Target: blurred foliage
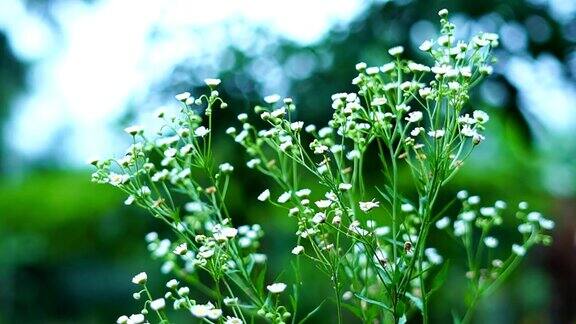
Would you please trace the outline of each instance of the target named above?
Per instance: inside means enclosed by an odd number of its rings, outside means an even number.
[[[144,270],[148,271],[157,289],[167,278],[160,275],[157,263],[148,260],[142,237],[147,230],[162,230],[162,225],[135,209],[122,206],[122,198],[110,189],[90,184],[88,173],[45,169],[32,164],[25,175],[4,175],[0,182],[0,323],[112,322],[118,314],[134,309],[130,279],[132,274]],[[404,45],[408,57],[423,58],[410,36],[415,24],[435,20],[437,10],[444,6],[464,19],[478,20],[487,19],[496,23],[515,22],[525,25],[536,16],[545,23],[551,34],[545,38],[529,37],[526,55],[534,57],[547,51],[559,59],[573,82],[567,65],[574,48],[574,39],[569,32],[575,23],[556,20],[544,2],[515,0],[507,1],[488,0],[479,1],[415,0],[377,4],[348,25],[336,25],[322,41],[305,47],[260,29],[245,47],[231,46],[222,49],[222,96],[230,103],[231,110],[220,114],[216,132],[220,133],[234,121],[236,113],[248,111],[275,84],[296,100],[300,119],[322,125],[330,113],[330,97],[332,93],[355,90],[350,81],[355,75],[354,64],[362,60],[370,64],[381,64],[386,61],[386,49],[394,45]],[[535,148],[532,128],[534,121],[520,108],[517,90],[504,75],[498,73],[490,82],[503,90],[506,98],[497,104],[479,90],[472,99],[479,107],[490,111],[492,118],[488,128],[488,139],[445,191],[451,194],[464,187],[490,203],[497,199],[508,199],[511,204],[525,198],[532,206],[559,217],[558,222],[561,228],[551,249],[537,251],[507,286],[483,305],[478,323],[566,323],[576,321],[576,302],[571,293],[576,290],[573,237],[575,229],[573,196],[563,200],[554,199],[542,184],[546,166],[551,164],[550,156]],[[236,176],[231,184],[230,207],[238,224],[261,223],[269,235],[265,237],[263,249],[270,255],[270,269],[276,273],[281,272],[289,262],[288,242],[292,242],[294,225],[291,219],[277,216],[278,211],[252,202],[265,184],[245,167],[243,153],[225,136],[216,141],[219,157],[234,164]],[[0,120],[7,118],[9,104],[25,86],[25,66],[12,55],[5,38],[0,36]],[[198,94],[203,90],[200,77],[211,69],[202,62],[186,61],[176,67],[172,74],[150,87],[150,98],[166,96],[185,90]],[[434,322],[449,322],[451,306],[463,304],[453,292],[462,290],[463,281],[462,270],[454,267],[442,292],[444,301],[432,306]],[[304,309],[312,309],[318,293],[327,289],[316,270],[308,268],[306,279],[309,291],[306,295]],[[574,140],[556,139],[566,147],[549,150],[558,158],[574,163]],[[52,1],[27,1],[31,9],[44,13],[49,21]],[[433,243],[446,255],[459,254],[449,241],[438,239]],[[330,322],[333,314],[320,313],[316,322]],[[503,49],[498,55],[503,62],[512,54]],[[508,228],[511,242],[516,228]],[[127,112],[127,118],[135,115],[137,110]],[[0,162],[5,159],[0,146]],[[447,201],[451,198],[446,194],[440,201]]]

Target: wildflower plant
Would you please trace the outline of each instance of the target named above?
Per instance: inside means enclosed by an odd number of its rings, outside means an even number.
[[[158,115],[164,122],[159,138],[150,138],[140,126],[126,128],[134,141],[123,158],[94,161],[93,181],[113,185],[127,194],[126,205],[138,205],[165,223],[175,234],[172,239],[161,239],[155,232],[145,236],[152,257],[162,260],[162,272],[175,277],[167,282],[165,294],[154,297],[147,287],[147,275],[137,274],[132,281],[140,288],[133,297],[143,302],[142,310],[134,315],[120,317],[117,323],[168,322],[171,311],[183,311],[202,321],[210,323],[243,323],[261,321],[276,323],[305,322],[321,307],[331,307],[322,299],[310,314],[299,314],[303,280],[299,264],[309,262],[322,272],[334,290],[334,297],[330,299],[340,323],[344,312],[367,324],[375,321],[403,323],[411,316],[421,316],[423,322],[429,322],[429,303],[446,278],[449,264],[429,242],[430,232],[436,231],[460,244],[466,260],[468,287],[465,313],[455,317],[456,322],[469,323],[480,300],[490,294],[501,285],[532,246],[551,242],[547,233],[555,224],[521,202],[515,214],[519,232],[517,243],[509,247],[499,244],[497,227],[514,220],[503,201],[483,206],[479,197],[460,191],[451,203],[439,205],[438,197],[443,188],[457,173],[473,150],[484,141],[488,113],[468,108],[469,91],[493,70],[491,50],[498,45],[498,35],[487,33],[476,35],[469,42],[457,41],[446,10],[440,10],[441,34],[436,40],[427,40],[419,48],[431,58],[432,66],[404,59],[402,46],[389,49],[390,62],[378,67],[357,63],[358,76],[351,82],[359,88],[356,93],[339,93],[332,96],[333,115],[327,126],[321,128],[293,119],[296,107],[292,99],[269,95],[253,110],[260,122],[250,123],[247,113],[237,116],[242,127],[225,130],[247,153],[247,166],[270,180],[270,185],[253,200],[274,205],[297,224],[293,245],[286,249],[294,258],[292,272],[280,281],[266,273],[266,256],[259,251],[259,240],[264,234],[261,225],[235,225],[226,205],[229,181],[235,167],[226,162],[218,163],[212,154],[213,118],[216,108],[227,108],[217,90],[219,79],[205,80],[210,92],[195,99],[190,93],[176,95],[182,106],[178,116]],[[414,196],[400,190],[400,169],[408,169]],[[314,192],[302,184],[305,177],[319,182]],[[462,210],[454,218],[445,215],[458,202]],[[189,201],[180,207],[175,202],[183,198]]]

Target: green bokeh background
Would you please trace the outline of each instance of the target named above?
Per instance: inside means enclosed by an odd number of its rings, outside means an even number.
[[[121,314],[135,312],[139,306],[131,297],[134,288],[130,282],[132,275],[140,271],[148,271],[153,291],[160,292],[162,286],[169,278],[160,274],[159,263],[148,258],[143,236],[151,229],[170,236],[164,226],[134,207],[123,207],[123,197],[111,188],[90,183],[90,169],[63,167],[51,153],[41,160],[29,161],[15,171],[7,167],[10,156],[0,144],[0,286],[0,323],[111,323]],[[221,135],[216,141],[217,157],[236,166],[229,202],[236,224],[261,223],[267,235],[263,242],[263,249],[269,256],[271,274],[281,272],[289,261],[295,225],[281,211],[257,202],[255,198],[267,183],[244,166],[244,154],[224,133],[225,128],[233,124],[236,113],[245,112],[261,98],[261,84],[247,72],[247,67],[261,56],[273,57],[281,63],[299,52],[318,57],[321,66],[305,77],[290,79],[290,92],[299,108],[298,118],[321,125],[330,117],[330,94],[354,89],[349,81],[354,77],[354,64],[362,60],[375,65],[386,61],[386,48],[403,43],[409,57],[423,58],[409,40],[409,29],[415,22],[425,19],[435,22],[437,9],[445,7],[465,18],[474,19],[497,13],[502,22],[515,21],[522,24],[530,17],[538,16],[548,23],[550,34],[548,39],[536,41],[529,37],[524,56],[535,57],[546,52],[558,59],[572,85],[575,77],[568,65],[575,52],[575,22],[560,22],[551,14],[545,2],[512,0],[508,1],[415,1],[378,2],[348,25],[335,27],[317,44],[304,47],[261,29],[255,36],[275,44],[256,56],[233,47],[223,47],[224,51],[235,58],[234,65],[221,73],[223,84],[220,92],[230,106],[229,110],[219,114],[214,132]],[[486,204],[502,198],[512,205],[524,200],[557,222],[553,246],[533,250],[508,283],[496,294],[482,304],[476,319],[476,323],[574,323],[576,319],[576,299],[575,196],[569,187],[551,187],[548,174],[559,164],[568,169],[566,183],[574,183],[576,171],[576,133],[558,135],[551,130],[544,130],[520,105],[518,89],[502,74],[497,73],[491,78],[506,95],[498,106],[476,90],[471,101],[491,114],[487,140],[471,158],[461,172],[445,190],[441,200],[446,200],[462,188],[481,196]],[[5,37],[0,33],[0,127],[10,113],[15,99],[27,93],[26,76],[31,63],[21,61],[12,52]],[[433,323],[449,323],[451,309],[462,310],[463,270],[455,266],[431,307]],[[176,93],[186,89],[199,94],[202,90],[199,80],[179,76],[193,75],[205,68],[202,62],[187,62],[175,67],[174,72],[150,87],[150,96]],[[306,268],[305,308],[311,309],[329,290],[325,279],[311,268]],[[439,235],[432,235],[433,244],[447,257],[460,253],[450,240]],[[50,1],[28,1],[29,10],[37,10],[50,17]],[[315,319],[314,323],[333,323],[336,316],[326,306]],[[118,130],[141,111],[135,107],[128,107],[125,117],[118,121]],[[505,227],[501,243],[506,246],[514,241],[515,227]],[[511,54],[503,50],[496,54],[505,61]],[[404,190],[411,191],[407,180]]]

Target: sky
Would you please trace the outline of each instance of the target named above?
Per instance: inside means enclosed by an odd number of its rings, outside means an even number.
[[[328,7],[323,0],[272,1],[265,0],[231,1],[223,0],[201,1],[177,0],[99,0],[91,4],[70,1],[56,2],[52,9],[58,30],[50,26],[40,17],[27,11],[19,0],[1,0],[0,5],[0,28],[7,34],[10,45],[18,57],[33,64],[28,78],[29,90],[16,101],[12,117],[6,130],[9,145],[17,152],[27,158],[39,158],[54,144],[58,145],[64,163],[82,163],[92,156],[106,156],[119,152],[110,143],[116,143],[122,134],[115,124],[133,98],[146,94],[151,84],[167,75],[176,64],[191,58],[206,60],[220,49],[222,42],[228,40],[230,31],[236,34],[231,36],[240,42],[255,28],[263,26],[269,31],[302,44],[311,44],[319,40],[336,23],[343,23],[353,19],[367,7],[369,1],[331,0]]]

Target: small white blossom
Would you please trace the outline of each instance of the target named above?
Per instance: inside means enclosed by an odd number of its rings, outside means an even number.
[[[144,130],[142,126],[136,125],[132,126],[131,126],[124,129],[125,132],[133,136],[138,135],[136,134],[141,134],[143,131]]]
[[[283,283],[274,283],[272,284],[267,286],[267,290],[272,293],[274,294],[281,293],[286,289],[287,285]]]
[[[201,127],[196,128],[194,132],[195,136],[198,137],[203,137],[209,133],[210,131],[209,129],[203,126],[199,126]]]
[[[183,244],[179,244],[174,250],[174,253],[178,255],[184,255],[188,252],[188,248],[187,243],[181,243]]]
[[[259,195],[257,199],[260,201],[265,201],[270,198],[270,193],[269,189],[264,190],[260,195]]]
[[[142,272],[136,275],[132,278],[132,283],[139,285],[145,284],[147,280],[147,274],[144,272]]]
[[[276,94],[271,94],[273,95],[269,95],[265,97],[264,96],[264,101],[269,104],[273,104],[277,102],[281,99],[280,95]]]
[[[281,194],[277,200],[278,203],[285,203],[289,200],[291,196],[291,192],[285,192]]]
[[[178,93],[175,97],[178,101],[182,101],[183,102],[190,98],[191,96],[190,92],[184,92],[179,94]]]
[[[437,228],[441,230],[446,228],[450,225],[450,221],[449,217],[446,216],[436,221],[435,225]]]
[[[340,183],[339,186],[339,190],[346,191],[350,190],[352,188],[352,184],[346,183]]]
[[[175,279],[173,279],[169,280],[166,284],[166,287],[172,289],[176,288],[178,286],[179,282]]]
[[[150,302],[150,308],[155,311],[163,309],[165,306],[165,300],[164,298],[160,298],[155,300],[154,300]]]
[[[304,247],[300,245],[297,245],[299,246],[294,247],[291,252],[292,254],[297,255],[298,255],[304,252]]]
[[[205,84],[210,87],[217,86],[221,83],[221,81],[220,79],[212,78],[208,78],[204,80]]]
[[[419,47],[420,50],[426,52],[432,49],[433,43],[433,41],[429,40],[425,40]]]
[[[219,170],[223,173],[229,173],[233,171],[234,169],[234,167],[229,163],[224,163],[219,165]]]
[[[373,209],[379,207],[379,202],[374,200],[370,201],[364,202],[359,202],[359,206],[362,211],[364,212],[368,212]]]
[[[473,117],[478,123],[483,124],[489,121],[489,115],[485,112],[481,110],[475,110],[473,113]]]
[[[403,53],[404,52],[404,48],[401,46],[397,46],[390,48],[388,51],[389,54],[393,56],[397,56]]]
[[[498,245],[498,240],[496,238],[489,236],[484,238],[484,243],[487,247],[492,248],[496,248]]]
[[[407,117],[404,119],[410,123],[414,123],[420,121],[423,117],[423,113],[419,111],[416,111],[409,113]]]
[[[445,131],[442,129],[438,129],[440,130],[430,130],[428,133],[429,136],[433,138],[441,138],[445,135]]]
[[[129,317],[129,321],[126,323],[133,324],[139,324],[144,322],[145,320],[145,316],[142,314],[133,314]]]
[[[512,252],[519,256],[524,256],[526,252],[526,249],[522,246],[517,244],[513,244],[512,247]]]

